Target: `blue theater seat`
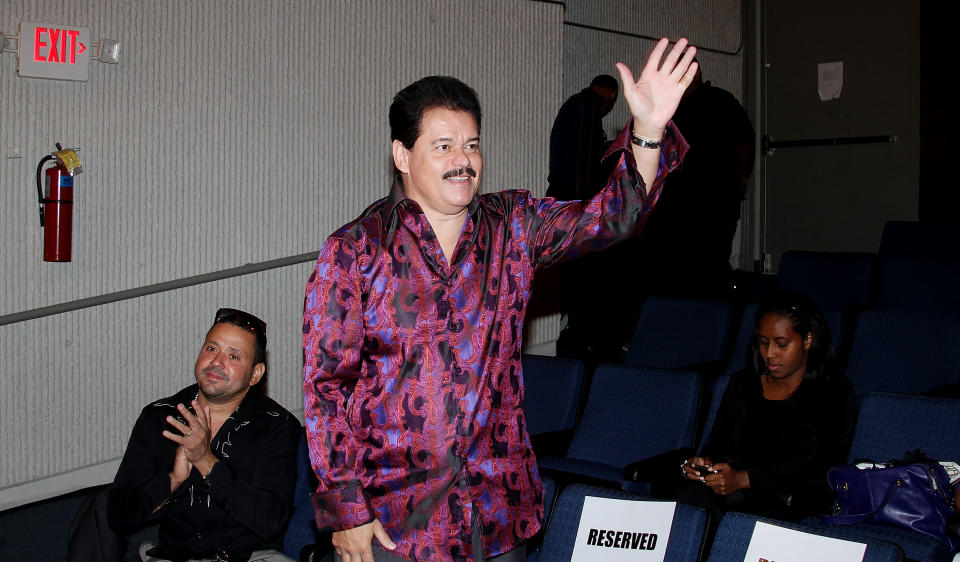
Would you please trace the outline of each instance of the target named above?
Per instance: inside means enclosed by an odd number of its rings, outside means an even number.
[[[859,316],[845,373],[859,396],[872,391],[881,391],[907,393],[921,393],[942,386],[960,382],[960,318],[936,317],[875,311],[865,311]]]
[[[565,457],[547,457],[538,459],[540,468],[547,472],[582,476],[585,480],[622,484],[623,469],[632,462],[683,447],[692,447],[702,379],[693,372],[635,368],[616,365],[601,365],[594,375],[584,413]]]
[[[789,251],[782,255],[777,278],[778,289],[799,291],[807,295],[823,310],[863,309],[871,305],[872,290],[876,264],[876,254],[869,253],[798,251]]]
[[[883,259],[879,269],[874,309],[883,311],[932,315],[960,316],[960,293],[957,289],[960,284],[960,258],[932,258],[892,256]]]
[[[863,562],[898,562],[903,560],[903,553],[897,545],[878,539],[867,539],[850,535],[840,528],[826,529],[774,520],[743,513],[729,512],[722,518],[712,545],[708,562],[729,562],[744,559],[748,549],[756,523],[760,521],[812,534],[858,542],[867,544]]]
[[[576,417],[584,380],[584,364],[576,359],[541,356],[525,354],[522,359],[525,395],[524,408],[528,434],[532,435],[573,429],[576,421]]]
[[[534,558],[539,562],[568,562],[572,554],[585,497],[589,496],[607,498],[634,500],[644,499],[625,492],[581,484],[573,484],[562,490],[558,499],[541,548]],[[677,503],[664,560],[668,562],[697,562],[704,550],[704,542],[709,516],[704,509]]]
[[[930,458],[941,460],[957,460],[960,446],[956,425],[960,417],[960,400],[886,393],[872,393],[865,396],[860,407],[857,424],[849,456],[851,462],[857,459],[869,459],[882,462],[903,457],[906,452],[919,449]],[[849,536],[881,539],[897,543],[909,559],[929,561],[950,561],[953,556],[944,543],[934,538],[904,529],[867,523],[847,525],[823,525],[818,518],[811,518],[803,523],[826,529],[840,529]]]
[[[658,297],[650,297],[644,302],[631,345],[624,360],[625,365],[663,369],[679,369],[700,370],[701,366],[722,362],[725,358],[732,311],[732,306],[729,302]]]

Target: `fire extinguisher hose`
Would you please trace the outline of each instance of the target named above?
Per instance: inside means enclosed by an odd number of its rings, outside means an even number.
[[[44,226],[44,198],[41,185],[41,178],[44,164],[48,161],[56,159],[53,155],[46,155],[39,161],[36,173],[36,182],[38,197],[40,226]]]

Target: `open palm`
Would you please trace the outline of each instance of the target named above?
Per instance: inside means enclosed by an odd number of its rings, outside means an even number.
[[[692,61],[697,51],[695,47],[689,46],[686,38],[680,38],[664,59],[664,54],[669,43],[666,37],[658,42],[649,56],[640,74],[639,79],[635,79],[630,69],[625,64],[617,62],[617,66],[623,86],[623,95],[627,102],[634,121],[634,132],[641,136],[648,135],[655,140],[659,138],[667,123],[672,117],[687,87],[692,82],[697,70],[697,63]]]

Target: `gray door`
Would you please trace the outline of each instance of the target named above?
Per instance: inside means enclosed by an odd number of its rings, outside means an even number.
[[[918,205],[920,94],[920,28],[918,3],[889,0],[770,2],[759,0],[761,35],[760,53],[762,114],[758,131],[776,143],[817,139],[837,139],[842,143],[854,138],[895,136],[897,141],[819,146],[780,147],[761,157],[759,164],[761,207],[760,245],[767,258],[764,269],[776,272],[781,254],[792,249],[831,251],[877,251],[884,222],[888,220],[916,220]],[[818,92],[818,64],[843,61],[843,84],[839,99],[821,102]]]

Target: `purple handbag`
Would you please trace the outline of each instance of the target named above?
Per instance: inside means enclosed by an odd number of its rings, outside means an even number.
[[[953,512],[953,497],[948,476],[940,463],[932,461],[891,466],[886,468],[858,468],[854,465],[835,466],[828,471],[827,478],[837,500],[833,515],[822,516],[822,522],[830,524],[849,524],[867,522],[903,528],[930,536],[944,542],[952,552],[960,550],[960,540],[946,534],[947,519]]]

